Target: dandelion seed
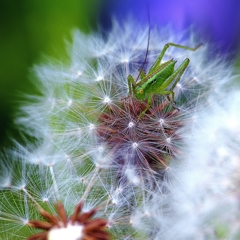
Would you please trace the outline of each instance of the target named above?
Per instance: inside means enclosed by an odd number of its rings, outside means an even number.
[[[166,138],[166,142],[170,144],[171,142],[171,138]]]
[[[103,78],[102,76],[98,76],[96,80],[96,81],[100,81],[104,79]]]
[[[194,81],[198,83],[200,83],[199,79],[195,76],[193,77],[193,81]]]
[[[120,61],[123,63],[129,63],[129,59],[124,59]]]
[[[104,148],[102,147],[98,147],[98,151],[101,152],[105,151],[104,150]]]
[[[71,159],[69,155],[66,155],[66,159],[69,163],[71,160]]]
[[[108,96],[104,98],[103,102],[106,103],[106,104],[111,102],[111,100]]]
[[[95,129],[95,125],[94,124],[90,124],[89,127],[90,130],[94,130]]]
[[[135,150],[138,146],[138,142],[137,144],[136,142],[132,144],[132,146]]]
[[[135,172],[135,170],[130,168],[127,168],[125,172],[125,174],[127,177],[129,181],[130,182],[134,185],[139,185],[141,181],[140,179]]]
[[[115,205],[119,204],[118,203],[118,199],[116,198],[112,198],[112,203]]]
[[[131,128],[135,125],[134,124],[133,122],[129,122],[128,127]]]
[[[80,77],[82,75],[82,71],[78,71],[77,73],[77,77]]]
[[[68,106],[69,108],[72,104],[72,100],[70,100],[72,99],[68,100]]]

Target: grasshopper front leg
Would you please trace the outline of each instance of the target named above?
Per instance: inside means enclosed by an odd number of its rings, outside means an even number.
[[[152,104],[152,95],[150,95],[152,94],[148,95],[148,99],[147,106],[141,113],[138,118],[138,120],[140,120],[142,116],[146,113],[147,109],[148,111]]]
[[[129,93],[131,96],[135,88],[134,85],[135,87],[135,82],[133,77],[130,75],[129,75],[127,79],[128,79],[128,83]]]

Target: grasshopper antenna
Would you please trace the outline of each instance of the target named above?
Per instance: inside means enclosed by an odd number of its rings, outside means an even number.
[[[136,79],[135,83],[137,82],[141,74],[142,69],[143,70],[145,63],[146,65],[147,57],[149,52],[150,36],[150,29],[151,31],[150,22],[150,15],[149,6],[147,2],[147,11],[148,9],[147,14],[149,27],[148,30],[148,34],[147,49],[145,55],[145,57],[140,69],[139,73]]]

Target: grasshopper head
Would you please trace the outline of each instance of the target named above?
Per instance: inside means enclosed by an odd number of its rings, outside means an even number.
[[[135,91],[135,96],[137,99],[142,100],[146,99],[144,89],[141,87],[137,87]]]

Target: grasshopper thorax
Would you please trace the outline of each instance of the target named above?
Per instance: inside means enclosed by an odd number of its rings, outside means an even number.
[[[140,100],[142,100],[146,99],[145,92],[143,87],[137,87],[135,91],[135,97]]]

